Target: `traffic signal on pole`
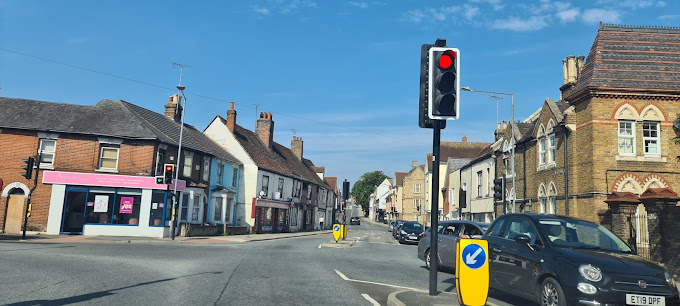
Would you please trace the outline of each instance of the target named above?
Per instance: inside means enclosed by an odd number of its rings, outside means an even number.
[[[165,164],[164,166],[164,170],[163,183],[166,184],[172,184],[174,175],[175,165],[173,164]]]
[[[433,128],[433,120],[428,115],[428,108],[429,74],[430,69],[429,66],[429,50],[436,45],[430,44],[423,44],[421,47],[420,72],[420,82],[418,123],[420,128]],[[445,40],[437,40],[436,46],[443,46],[446,44]],[[446,121],[442,121],[439,128],[444,129],[446,126]]]
[[[498,178],[493,180],[494,186],[493,188],[494,192],[494,201],[503,201],[503,188],[504,190],[503,182],[503,178]]]
[[[21,176],[25,177],[27,179],[31,179],[32,177],[34,163],[34,159],[33,157],[29,157],[29,158],[23,160],[24,165],[22,165],[22,169],[24,169],[24,172],[21,173]]]
[[[457,48],[439,47],[431,47],[429,51],[428,59],[429,63],[428,102],[428,116],[431,119],[446,120],[454,120],[458,119],[459,113],[459,70],[460,52]]]

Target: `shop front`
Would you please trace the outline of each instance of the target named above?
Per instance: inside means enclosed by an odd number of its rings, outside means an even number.
[[[47,234],[72,234],[118,236],[129,236],[162,237],[169,236],[169,229],[172,207],[172,198],[167,185],[163,184],[156,184],[154,177],[147,177],[50,171],[44,171],[43,184],[52,184],[52,190],[47,228]],[[185,181],[178,181],[177,192],[184,191],[186,185]],[[175,186],[170,185],[170,191]]]
[[[290,204],[283,202],[259,199],[255,198],[253,201],[255,216],[255,231],[258,233],[267,233],[286,232],[290,231],[289,224],[289,216]]]

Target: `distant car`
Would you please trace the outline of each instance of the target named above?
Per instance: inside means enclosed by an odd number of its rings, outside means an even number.
[[[393,232],[396,227],[400,224],[404,223],[406,221],[404,220],[393,220],[389,227],[389,231],[392,231],[394,237],[394,232]],[[396,236],[395,237],[396,239]]]
[[[388,231],[391,232],[393,230],[394,226],[396,223],[396,222],[394,219],[392,222],[391,220],[388,227]]]
[[[350,225],[360,225],[360,218],[358,217],[351,217],[350,220]]]
[[[399,232],[399,236],[398,240],[400,244],[406,244],[404,243],[414,244],[418,243],[422,237],[421,234],[423,233],[424,229],[423,225],[418,222],[412,221],[404,222],[400,227]]]
[[[401,226],[405,223],[403,221],[402,223],[398,223],[395,227],[392,233],[393,237],[398,240],[399,238]]]
[[[488,228],[490,224],[466,220],[449,220],[445,221],[439,221],[438,226],[438,247],[439,267],[455,268],[456,260],[456,246],[460,238],[481,238],[484,233]],[[424,232],[418,244],[418,258],[425,261],[426,267],[429,269],[431,265],[430,242],[430,229]]]
[[[482,238],[488,241],[490,281],[490,287],[518,296],[537,301],[544,305],[680,305],[679,292],[671,275],[659,265],[635,254],[625,242],[601,225],[569,217],[539,214],[506,214],[497,218]]]

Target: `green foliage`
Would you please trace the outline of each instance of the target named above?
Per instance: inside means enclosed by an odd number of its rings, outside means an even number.
[[[677,122],[680,122],[680,115],[677,116],[679,117],[677,117],[673,128],[676,135],[676,137],[672,138],[672,141],[676,144],[680,144],[680,129],[674,127],[677,125]],[[676,158],[679,162],[680,160],[680,156],[677,156]]]
[[[374,171],[372,172],[368,172],[363,174],[356,183],[355,182],[352,188],[351,193],[355,200],[358,205],[362,206],[365,211],[368,207],[370,194],[374,192],[375,188],[387,178],[389,178],[381,171]]]

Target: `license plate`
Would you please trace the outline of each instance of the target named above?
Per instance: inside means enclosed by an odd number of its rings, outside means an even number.
[[[410,236],[407,238],[412,239],[416,239],[417,241],[417,237],[415,236]]]
[[[626,304],[629,305],[665,305],[665,298],[663,297],[658,296],[640,295],[630,294],[626,294]]]

